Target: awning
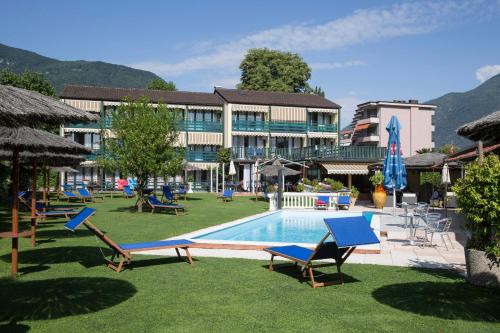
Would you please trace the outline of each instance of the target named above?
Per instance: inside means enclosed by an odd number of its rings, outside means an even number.
[[[326,170],[328,174],[341,174],[362,175],[366,175],[369,173],[368,169],[368,165],[364,164],[349,164],[329,163],[321,163],[321,164]]]
[[[184,165],[184,170],[188,171],[205,170],[210,170],[211,168],[215,168],[214,169],[218,166],[218,163],[202,162],[189,162]]]
[[[254,112],[268,112],[269,108],[268,106],[260,105],[253,105],[237,104],[233,104],[231,108],[232,111]]]
[[[232,134],[236,136],[261,136],[266,137],[268,136],[268,132],[256,132],[238,131],[233,131]]]
[[[335,132],[316,132],[312,133],[310,132],[306,135],[310,138],[337,138],[337,133]]]
[[[338,109],[334,109],[316,108],[307,108],[308,113],[309,112],[324,113],[337,113],[338,111]]]
[[[355,130],[356,131],[364,130],[368,128],[371,125],[369,124],[363,124],[359,125],[356,125]]]

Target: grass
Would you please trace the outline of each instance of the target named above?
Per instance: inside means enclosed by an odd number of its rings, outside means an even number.
[[[26,239],[21,242],[20,275],[15,281],[9,278],[9,241],[0,240],[0,331],[19,332],[139,332],[181,332],[202,331],[215,332],[264,331],[377,332],[491,332],[500,330],[500,291],[478,288],[467,284],[453,271],[350,264],[344,265],[345,285],[314,289],[300,280],[297,272],[288,265],[278,265],[276,272],[267,272],[266,262],[255,260],[207,258],[197,257],[193,267],[172,258],[137,256],[133,268],[118,274],[104,267],[98,241],[82,228],[73,235],[63,229],[61,219],[40,224],[38,236],[41,244],[32,249]],[[128,208],[134,201],[120,198],[93,205],[98,210],[93,222],[117,242],[130,242],[162,239],[264,211],[267,206],[262,202],[254,203],[250,198],[240,197],[232,203],[218,203],[213,195],[197,194],[185,203],[190,214],[178,217],[164,214],[134,213]],[[8,217],[4,209],[0,226],[1,231],[9,228]],[[333,273],[335,269],[323,269],[322,272]]]

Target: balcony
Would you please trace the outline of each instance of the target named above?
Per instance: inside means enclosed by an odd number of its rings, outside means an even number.
[[[179,124],[179,129],[180,131],[203,132],[222,132],[222,123],[220,122],[198,121],[180,121]]]
[[[269,123],[265,121],[261,121],[241,120],[233,120],[232,125],[232,130],[235,131],[259,132],[268,132],[269,130]]]
[[[232,147],[232,158],[236,160],[253,160],[270,158],[274,156],[280,156],[286,159],[297,161],[320,159],[347,160],[377,161],[385,157],[386,148],[382,147],[364,146],[326,147],[321,146],[319,147],[290,148],[268,148],[246,147]]]
[[[196,162],[213,162],[217,161],[217,152],[213,151],[195,151],[191,150],[186,152],[186,157],[187,161]]]
[[[318,122],[309,122],[307,125],[307,131],[310,132],[333,132],[333,133],[337,132],[337,125],[335,124],[318,124]]]
[[[380,137],[377,135],[365,135],[367,136],[363,136],[357,137],[356,142],[359,143],[377,143],[380,141]]]
[[[69,128],[79,128],[94,129],[98,129],[102,128],[99,126],[101,126],[99,122],[90,122],[86,123],[68,123],[64,125],[64,127]]]
[[[269,128],[270,132],[274,132],[287,133],[289,132],[298,133],[306,132],[307,128],[307,123],[305,122],[287,122],[275,121],[271,121],[269,124]]]
[[[97,157],[102,155],[103,153],[104,152],[100,149],[93,149],[91,154],[87,155],[85,155],[86,160],[91,161],[96,161]]]
[[[358,119],[356,124],[358,125],[369,124],[378,124],[380,123],[380,119],[377,117],[367,117],[369,118]]]

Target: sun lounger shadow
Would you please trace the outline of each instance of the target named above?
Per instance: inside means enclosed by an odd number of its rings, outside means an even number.
[[[297,267],[289,262],[285,262],[281,263],[273,263],[273,270],[278,273],[283,274],[295,279],[302,284],[307,284],[309,281],[309,276],[307,275],[304,277],[302,273],[297,268]],[[313,269],[314,278],[317,283],[328,283],[328,281],[337,280],[340,278],[339,274],[343,275],[343,284],[362,282],[361,281],[348,274],[335,272],[321,271]],[[270,265],[262,265],[262,267],[267,269]],[[320,268],[322,264],[314,266]],[[328,265],[331,266],[331,264]]]

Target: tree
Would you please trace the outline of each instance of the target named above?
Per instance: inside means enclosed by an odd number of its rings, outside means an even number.
[[[50,82],[46,77],[39,73],[30,71],[26,71],[21,74],[17,74],[13,72],[9,69],[4,69],[0,74],[0,84],[4,85],[8,85],[29,90],[36,91],[42,94],[47,96],[56,97],[56,93],[55,90]]]
[[[148,85],[148,89],[153,90],[160,90],[173,91],[177,91],[177,88],[173,81],[168,81],[168,82],[160,78],[156,78],[152,80],[151,80]]]
[[[307,87],[305,92],[308,93],[316,95],[323,97],[325,97],[325,93],[322,89],[321,87],[317,86],[316,85],[313,89],[309,88],[307,90]]]
[[[144,191],[147,185],[149,176],[161,174],[168,168],[170,163],[176,164],[183,158],[183,151],[176,148],[175,144],[178,139],[178,132],[177,127],[178,113],[170,110],[163,104],[159,103],[157,107],[153,107],[145,97],[136,101],[125,100],[112,115],[110,131],[102,129],[104,154],[98,158],[98,164],[108,170],[115,168],[119,170],[124,174],[137,177],[137,191],[138,195],[137,206],[138,211],[141,212],[144,201]]]
[[[311,75],[311,69],[303,59],[298,54],[267,49],[268,48],[261,48],[259,49],[250,49],[241,63],[239,67],[241,70],[241,82],[237,87],[241,89],[267,91],[296,92],[305,92],[310,88],[307,82]]]

